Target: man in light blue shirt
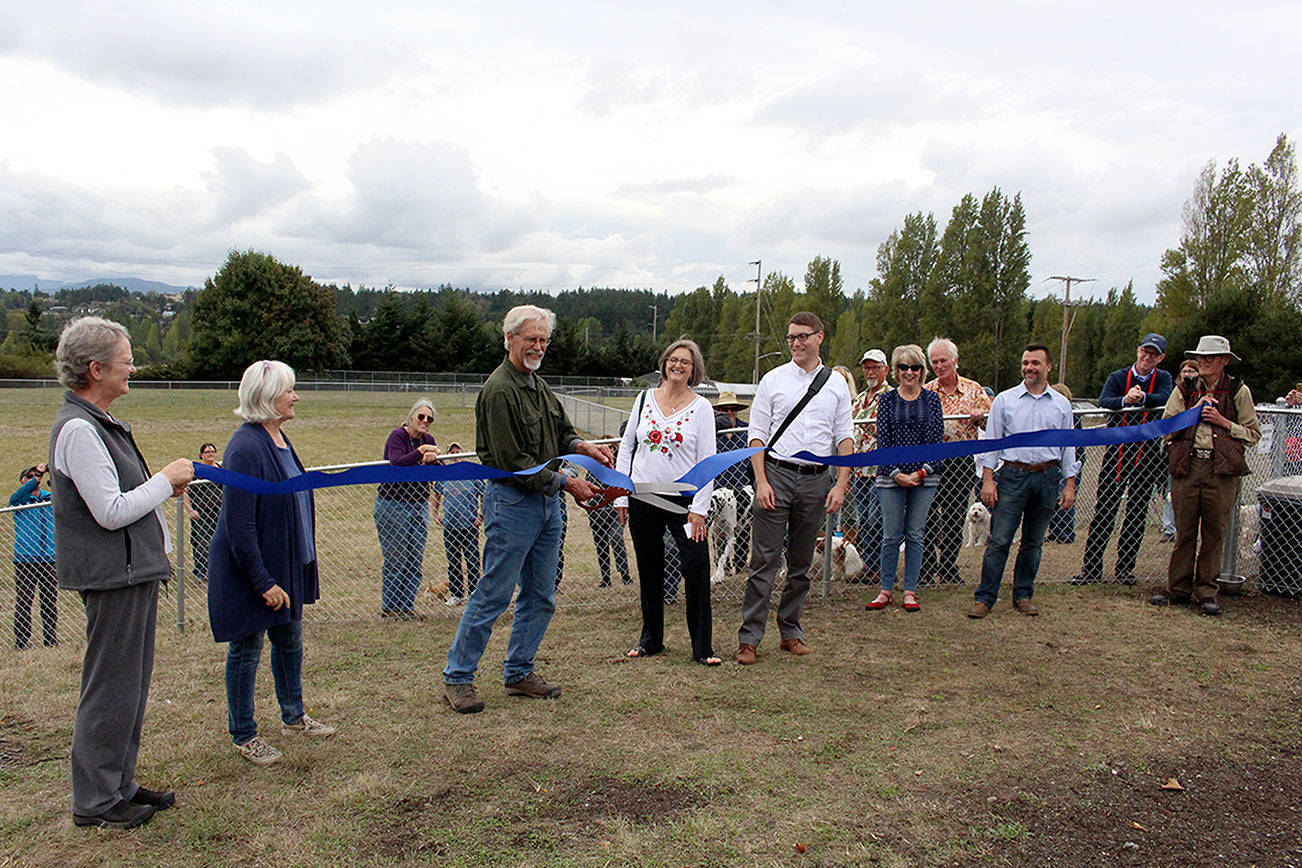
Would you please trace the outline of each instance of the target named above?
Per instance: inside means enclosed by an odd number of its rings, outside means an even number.
[[[1024,447],[981,454],[983,502],[991,511],[991,535],[983,558],[981,579],[969,617],[984,618],[997,599],[1010,546],[1018,526],[1022,524],[1022,536],[1014,568],[1013,606],[1025,616],[1039,615],[1032,601],[1034,580],[1039,568],[1043,540],[1052,515],[1058,508],[1068,508],[1074,503],[1077,471],[1072,447]],[[1022,383],[995,396],[983,439],[996,439],[1019,433],[1056,428],[1073,429],[1072,407],[1065,397],[1047,386],[1051,367],[1048,350],[1044,345],[1033,344],[1026,346],[1021,360]],[[1059,495],[1059,480],[1065,482]]]

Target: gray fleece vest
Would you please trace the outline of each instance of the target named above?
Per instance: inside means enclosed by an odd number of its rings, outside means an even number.
[[[56,528],[56,567],[59,586],[66,590],[105,590],[169,579],[172,567],[166,553],[162,529],[153,510],[127,527],[110,531],[99,525],[82,499],[73,480],[54,468],[54,446],[64,424],[73,419],[83,419],[91,423],[103,441],[115,466],[122,491],[130,491],[151,478],[149,470],[131,435],[129,425],[114,419],[94,405],[69,391],[56,416],[51,435],[49,464],[52,484],[52,503]]]

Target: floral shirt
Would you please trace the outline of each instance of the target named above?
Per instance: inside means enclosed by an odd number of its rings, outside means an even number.
[[[865,390],[856,397],[852,405],[852,416],[854,423],[854,432],[853,447],[855,452],[867,452],[876,448],[876,426],[870,422],[876,418],[879,402],[882,395],[890,389],[884,381],[876,390]],[[852,471],[854,475],[864,479],[872,478],[875,472],[873,467],[853,467]]]
[[[653,390],[647,390],[635,403],[617,453],[615,469],[630,476],[635,483],[675,481],[700,461],[716,453],[716,441],[713,409],[706,399],[698,395],[685,407],[672,414],[664,413],[655,399]],[[707,483],[692,495],[690,511],[705,517],[708,511],[714,483]],[[618,507],[627,505],[627,498],[619,498],[613,504]]]
[[[940,395],[943,411],[946,416],[961,415],[970,416],[974,411],[988,414],[992,401],[977,381],[958,375],[956,388],[952,394],[946,394],[941,390],[938,378],[924,384],[925,389],[936,392]],[[969,419],[949,419],[944,422],[945,431],[943,442],[980,439],[980,427]]]

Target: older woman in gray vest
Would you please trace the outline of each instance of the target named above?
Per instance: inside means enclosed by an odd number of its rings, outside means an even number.
[[[87,641],[71,749],[72,805],[75,825],[120,828],[136,827],[175,803],[174,794],[138,786],[134,775],[152,669],[159,581],[170,579],[169,545],[161,505],[193,479],[193,463],[180,457],[155,474],[151,474],[132,437],[130,426],[109,414],[111,403],[128,392],[128,378],[135,369],[128,334],[122,325],[92,316],[73,320],[63,331],[55,356],[59,381],[68,388],[51,433],[50,462],[56,537],[56,567],[60,588],[79,591],[86,609]]]

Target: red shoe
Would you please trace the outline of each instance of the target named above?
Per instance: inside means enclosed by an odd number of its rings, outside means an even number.
[[[889,591],[882,590],[874,600],[866,604],[865,608],[869,610],[880,610],[889,606],[892,601],[892,593]]]
[[[905,611],[911,613],[920,611],[920,606],[913,591],[905,591],[903,595],[903,607]]]

